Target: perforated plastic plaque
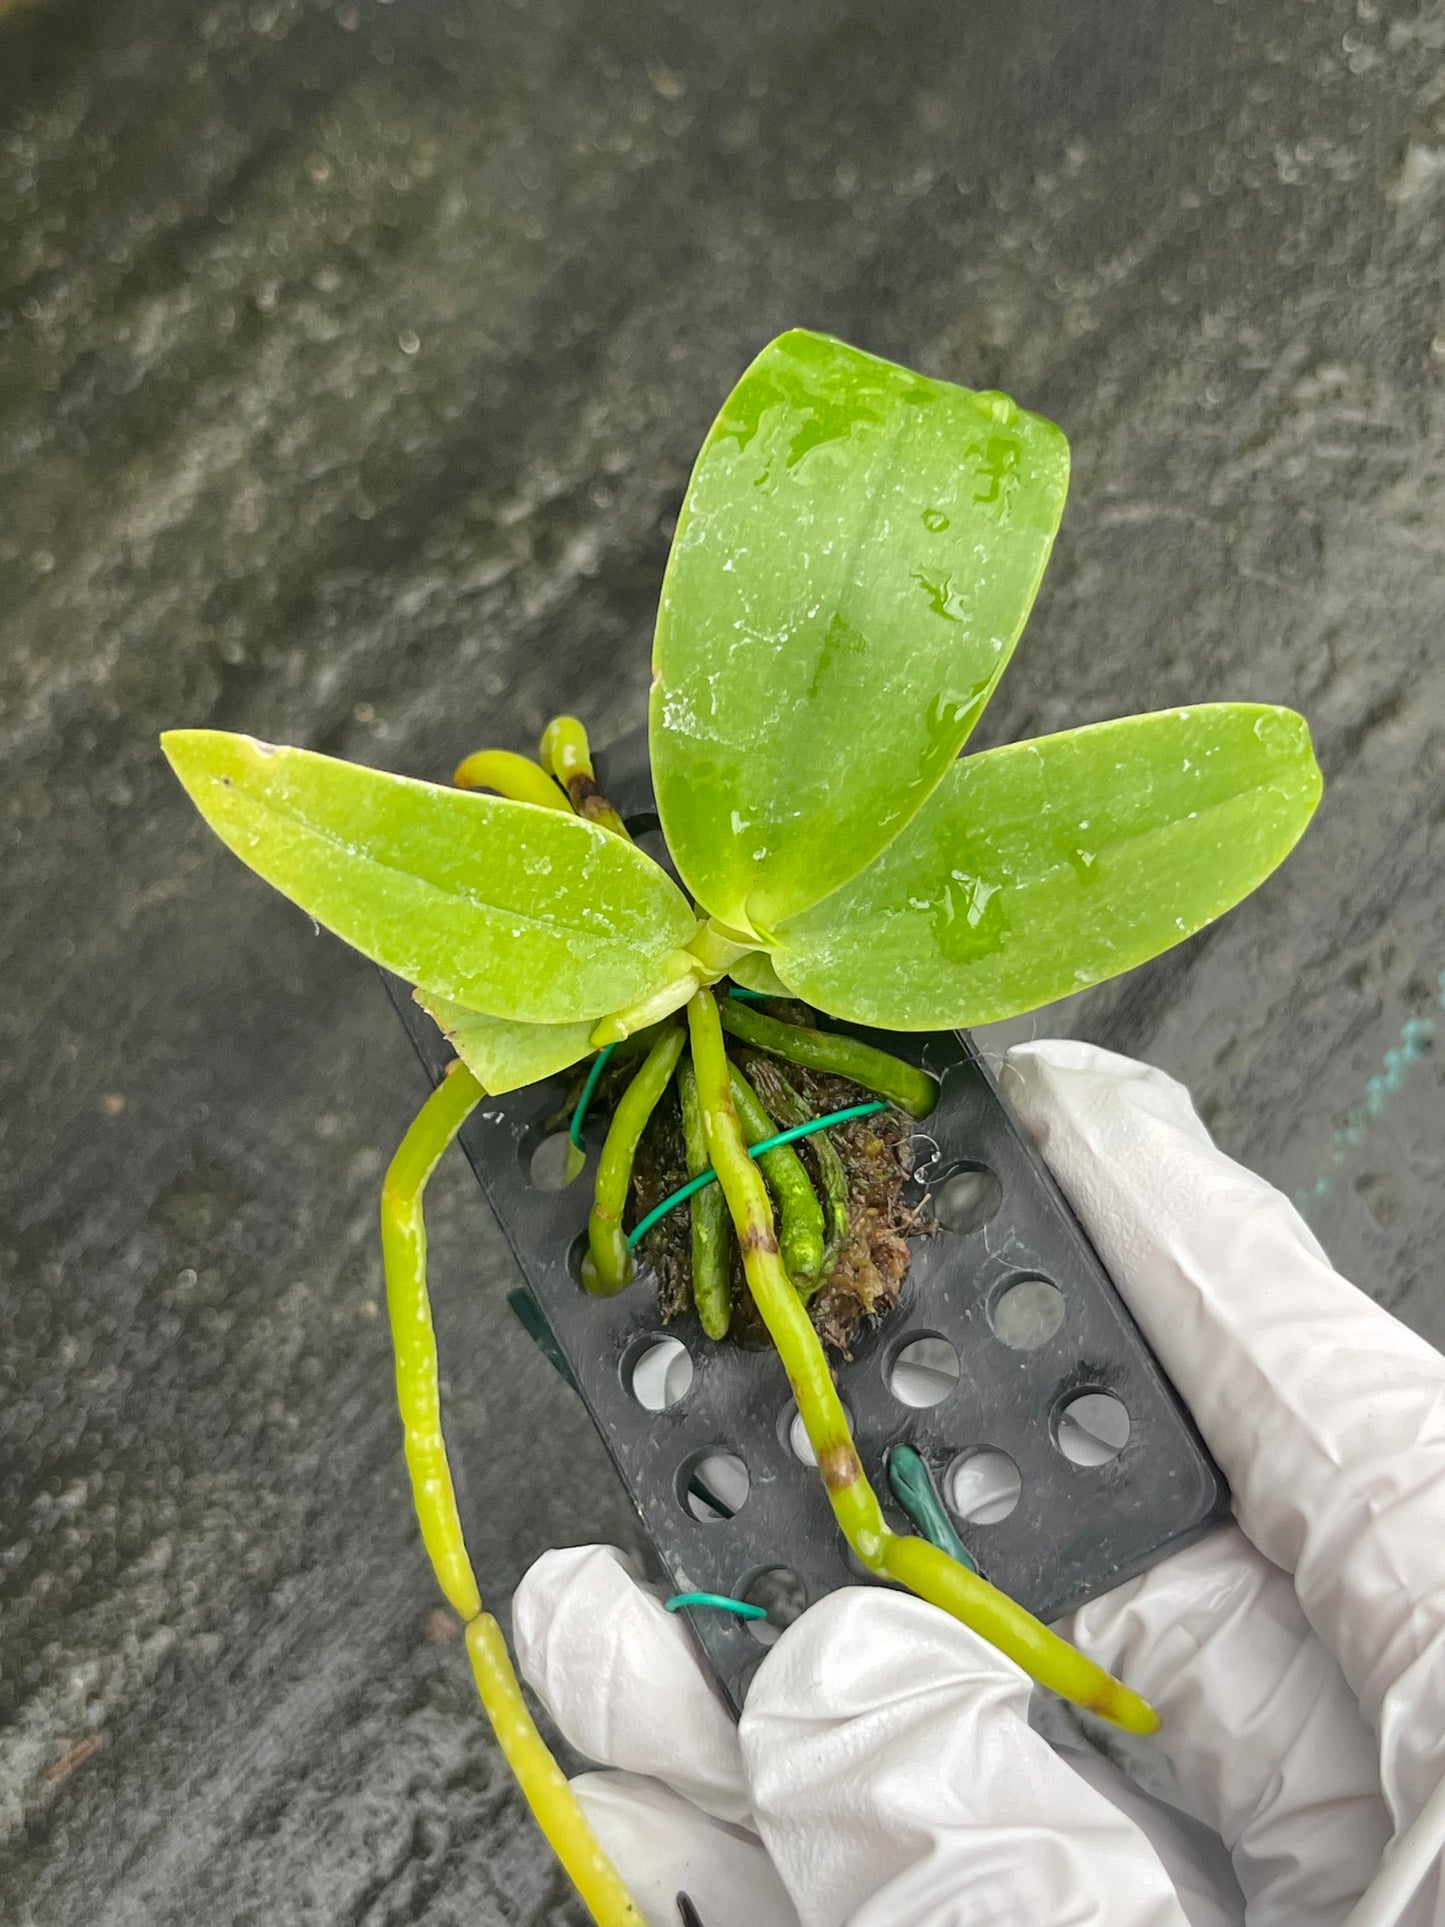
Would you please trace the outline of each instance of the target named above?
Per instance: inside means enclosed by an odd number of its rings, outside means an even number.
[[[1048,1621],[1195,1539],[1228,1514],[1228,1488],[1049,1173],[1025,1140],[967,1034],[858,1033],[941,1077],[939,1106],[913,1133],[916,1182],[957,1225],[911,1241],[912,1262],[899,1305],[836,1372],[866,1471],[898,1530],[910,1529],[888,1490],[884,1457],[894,1443],[911,1443],[927,1462],[963,1540],[987,1578]],[[530,1165],[545,1124],[565,1102],[568,1080],[561,1077],[482,1105],[461,1134],[463,1148],[674,1588],[743,1596],[766,1575],[787,1575],[779,1590],[796,1604],[863,1580],[837,1530],[816,1470],[797,1456],[790,1391],[776,1354],[707,1341],[692,1313],[664,1328],[645,1264],[633,1285],[611,1300],[586,1296],[575,1276],[602,1122],[589,1125],[589,1171],[563,1191],[538,1188]],[[689,1614],[696,1637],[735,1709],[764,1650],[756,1626],[707,1608]],[[639,837],[656,826],[641,730],[598,760],[601,784]],[[693,1364],[687,1391],[660,1411],[640,1402],[632,1373],[661,1337],[680,1339]],[[432,1080],[439,1078],[450,1051],[403,984],[387,985]]]

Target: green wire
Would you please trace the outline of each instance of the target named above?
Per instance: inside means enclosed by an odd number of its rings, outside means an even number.
[[[735,986],[730,988],[728,993],[730,997],[744,1001],[781,1001],[779,994],[753,990]]]
[[[743,1619],[762,1620],[768,1617],[766,1608],[712,1593],[699,1591],[677,1594],[664,1602],[665,1610],[672,1612],[691,1607],[708,1607],[727,1611]]]
[[[880,1100],[844,1108],[793,1127],[748,1147],[748,1157],[755,1160],[772,1149],[795,1141],[831,1125],[874,1114],[887,1109],[888,1105]],[[704,1187],[716,1181],[716,1171],[709,1169],[686,1183],[647,1214],[627,1236],[628,1247],[634,1247],[661,1218]]]
[[[591,1065],[569,1127],[569,1136],[572,1143],[580,1152],[584,1149],[581,1134],[587,1111],[607,1064],[616,1048],[617,1044],[609,1044],[601,1050]]]

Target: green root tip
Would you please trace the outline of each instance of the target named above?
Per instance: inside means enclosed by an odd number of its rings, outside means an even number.
[[[617,1295],[631,1283],[635,1272],[629,1251],[625,1271],[604,1278],[590,1250],[583,1258],[580,1266],[581,1282],[588,1294],[597,1297],[609,1297]]]

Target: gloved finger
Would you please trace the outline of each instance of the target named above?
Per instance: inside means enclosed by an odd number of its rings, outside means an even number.
[[[657,1781],[618,1771],[579,1776],[572,1784],[603,1845],[652,1927],[680,1927],[676,1894],[687,1892],[705,1927],[796,1927],[797,1917],[783,1885],[756,1836],[706,1816],[675,1791]]]
[[[537,1560],[524,1576],[512,1600],[513,1641],[520,1673],[540,1696],[564,1736],[582,1754],[598,1763],[663,1780],[695,1805],[727,1821],[747,1822],[749,1813],[735,1724],[702,1668],[686,1628],[634,1579],[622,1554],[609,1546],[554,1549]]]
[[[1030,1683],[1019,1669],[965,1627],[917,1599],[880,1588],[855,1588],[827,1596],[784,1633],[752,1681],[739,1730],[757,1827],[806,1927],[998,1927],[998,1923],[1068,1923],[1070,1927],[1179,1927],[1188,1920],[1158,1857],[1142,1833],[1069,1767],[1027,1723]]]
[[[1109,1670],[1122,1674],[1158,1708],[1164,1721],[1162,1736],[1186,1799],[1229,1847],[1252,1927],[1328,1927],[1342,1920],[1368,1883],[1388,1842],[1391,1827],[1380,1795],[1376,1745],[1337,1663],[1306,1623],[1288,1575],[1263,1557],[1237,1528],[1229,1526],[1071,1615],[1058,1629]]]
[[[1062,1759],[1141,1830],[1153,1848],[1174,1889],[1190,1927],[1239,1927],[1245,1917],[1245,1902],[1226,1849],[1217,1832],[1178,1807],[1146,1792],[1109,1760],[1080,1746],[1056,1746]]]
[[[1240,1524],[1264,1556],[1291,1573],[1305,1616],[1337,1657],[1379,1739],[1382,1791],[1397,1829],[1413,1818],[1445,1772],[1445,1358],[1333,1272],[1313,1235],[1283,1196],[1215,1148],[1183,1088],[1163,1073],[1075,1041],[1019,1046],[1009,1054],[1011,1094],[1231,1482]]]

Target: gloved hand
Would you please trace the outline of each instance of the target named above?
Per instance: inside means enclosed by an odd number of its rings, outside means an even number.
[[[1077,1612],[1060,1630],[1156,1704],[1176,1777],[1197,1820],[1147,1796],[1098,1756],[1055,1749],[1027,1724],[1029,1682],[979,1638],[923,1602],[882,1588],[849,1589],[820,1602],[784,1633],[757,1672],[738,1728],[719,1704],[682,1627],[606,1547],[553,1551],[531,1568],[513,1602],[520,1666],[575,1747],[611,1769],[577,1783],[600,1835],[656,1927],[676,1927],[675,1893],[687,1890],[707,1927],[1055,1927],[1338,1924],[1372,1878],[1392,1833],[1412,1820],[1445,1772],[1445,1359],[1340,1278],[1287,1200],[1215,1149],[1182,1087],[1161,1073],[1082,1043],[1053,1041],[1011,1051],[1004,1084],[1233,1485],[1238,1522]],[[1430,1873],[1407,1918],[1445,1923],[1445,1886]]]

